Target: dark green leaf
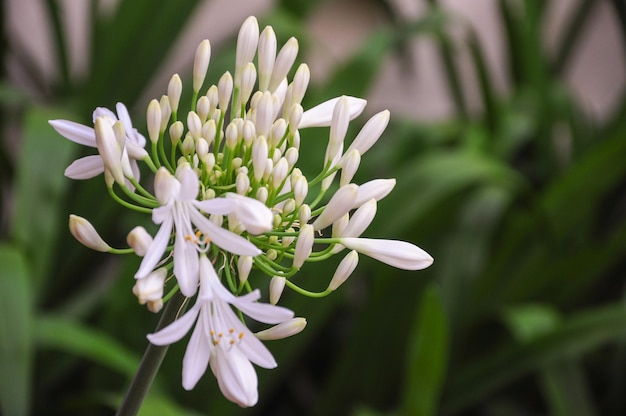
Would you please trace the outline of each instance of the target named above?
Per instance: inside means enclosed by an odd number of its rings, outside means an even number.
[[[3,243],[0,247],[0,393],[0,409],[4,415],[28,416],[31,400],[31,371],[33,355],[32,343],[33,303],[30,278],[25,259],[21,252],[13,247]]]
[[[412,338],[409,343],[409,349],[407,377],[407,383],[404,396],[404,414],[418,416],[425,416],[436,415],[438,411],[442,385],[444,380],[448,362],[449,342],[448,324],[439,291],[434,285],[424,291],[418,313],[412,333]]]

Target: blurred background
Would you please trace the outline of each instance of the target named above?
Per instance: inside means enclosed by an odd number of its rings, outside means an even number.
[[[275,370],[258,369],[260,397],[257,407],[242,410],[222,397],[213,376],[207,374],[191,393],[181,389],[181,363],[186,341],[171,347],[141,414],[148,415],[626,415],[626,75],[626,3],[622,0],[350,0],[332,1],[280,0],[187,0],[155,2],[151,0],[9,0],[2,3],[0,91],[0,415],[111,415],[124,393],[158,318],[137,303],[131,291],[138,258],[94,253],[73,240],[66,226],[70,212],[89,218],[111,245],[123,247],[128,230],[147,219],[124,211],[108,199],[101,179],[75,182],[63,177],[63,169],[84,150],[55,133],[46,120],[60,118],[90,123],[93,108],[125,102],[139,131],[145,131],[145,109],[150,99],[161,97],[173,72],[190,81],[194,50],[201,39],[209,38],[213,49],[207,84],[215,83],[224,70],[233,70],[238,27],[249,14],[258,16],[261,28],[272,24],[281,44],[294,35],[300,41],[299,61],[309,64],[313,76],[303,108],[341,94],[367,97],[366,114],[353,122],[348,137],[352,138],[370,115],[387,108],[393,113],[389,128],[362,163],[356,183],[379,177],[397,177],[395,192],[379,203],[377,217],[366,236],[409,240],[434,256],[435,264],[423,272],[403,272],[364,258],[353,276],[339,290],[321,301],[286,292],[280,302],[308,320],[307,330],[291,339],[267,342],[280,366]],[[339,260],[306,265],[296,279],[309,289],[324,289]],[[319,157],[299,160],[304,167],[318,164],[326,145],[328,130],[303,131],[303,142]],[[259,275],[254,284],[267,289],[268,278]]]

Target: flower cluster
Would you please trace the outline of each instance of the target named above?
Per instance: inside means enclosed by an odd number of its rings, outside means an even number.
[[[277,304],[285,286],[308,296],[323,297],[338,288],[354,272],[360,253],[401,269],[416,270],[428,267],[434,260],[419,247],[404,241],[360,238],[376,214],[377,202],[394,188],[395,179],[376,179],[359,185],[351,183],[363,155],[376,143],[389,122],[388,110],[373,115],[344,151],[348,123],[362,112],[367,101],[353,97],[337,97],[305,111],[301,104],[310,79],[309,69],[304,63],[292,72],[298,49],[296,38],[290,38],[278,52],[275,33],[269,25],[261,33],[254,16],[244,22],[238,36],[234,76],[228,72],[201,94],[211,54],[209,41],[200,42],[195,55],[190,110],[182,117],[178,110],[183,87],[180,77],[174,74],[161,100],[152,100],[147,107],[147,140],[134,128],[124,104],[117,104],[116,113],[100,107],[93,112],[93,128],[65,120],[49,121],[60,134],[77,143],[97,148],[97,154],[74,161],[64,174],[72,179],[88,179],[103,173],[109,194],[125,207],[149,214],[159,229],[152,235],[140,225],[128,233],[129,249],[115,249],[106,244],[87,220],[70,215],[70,231],[81,242],[92,249],[108,252],[132,252],[143,257],[132,288],[140,303],[157,313],[177,290],[188,298],[196,297],[194,305],[173,323],[147,337],[154,345],[168,345],[181,339],[194,326],[183,361],[183,388],[192,389],[209,365],[225,397],[244,407],[257,403],[257,377],[252,363],[265,368],[275,368],[276,362],[261,340],[283,338],[300,332],[307,322]],[[301,128],[330,127],[328,145],[317,176],[308,179],[298,167]],[[344,250],[349,250],[323,292],[311,292],[297,285],[292,278],[306,262],[326,259]],[[246,327],[242,313],[255,320],[275,326],[255,334]],[[269,281],[269,303],[260,302],[259,282]],[[154,177],[153,181],[140,180],[139,161]],[[252,271],[265,278],[251,276]]]

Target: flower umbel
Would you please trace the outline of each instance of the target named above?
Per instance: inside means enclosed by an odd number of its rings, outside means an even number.
[[[191,87],[185,87],[179,75],[173,75],[162,98],[151,100],[146,112],[148,142],[132,125],[125,105],[117,104],[117,114],[99,107],[93,114],[94,128],[62,119],[49,122],[61,134],[74,142],[96,148],[99,154],[79,159],[69,166],[65,175],[74,179],[88,179],[103,173],[108,193],[122,206],[150,216],[155,234],[138,225],[127,235],[128,248],[114,249],[106,244],[87,220],[72,215],[69,228],[80,242],[96,250],[117,253],[134,253],[142,257],[132,290],[142,304],[157,313],[178,290],[187,298],[196,298],[192,307],[177,320],[147,337],[153,345],[169,345],[193,331],[183,360],[182,385],[191,390],[210,366],[225,397],[241,406],[253,406],[258,400],[256,373],[253,364],[266,368],[276,368],[276,361],[261,341],[297,335],[306,326],[305,318],[293,318],[293,311],[275,305],[290,290],[312,297],[323,297],[338,289],[356,269],[360,253],[402,270],[420,270],[434,262],[426,252],[409,242],[361,237],[377,213],[377,203],[393,190],[395,179],[375,179],[362,184],[352,183],[364,154],[379,140],[390,119],[388,110],[381,111],[370,119],[347,147],[349,123],[363,111],[367,101],[352,96],[336,97],[307,110],[301,106],[311,75],[304,63],[288,78],[298,53],[298,40],[291,38],[279,49],[273,28],[267,26],[261,33],[256,18],[248,17],[239,31],[234,75],[227,71],[212,86],[204,87],[211,51],[209,40],[202,41],[196,51]],[[320,155],[319,172],[308,178],[298,166],[302,128],[329,127],[329,137],[325,155]],[[298,271],[309,263],[324,260],[344,250],[349,250],[324,291],[310,292],[294,279]],[[243,316],[274,326],[253,334],[247,327]],[[140,180],[138,161],[144,162],[153,179]],[[192,99],[187,108],[181,101],[183,88],[190,88]],[[270,303],[261,303],[261,286]]]

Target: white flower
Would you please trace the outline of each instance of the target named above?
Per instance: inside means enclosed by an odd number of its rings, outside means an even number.
[[[378,239],[360,238],[343,238],[340,240],[342,245],[350,249],[366,255],[391,266],[401,269],[408,270],[420,270],[429,267],[434,261],[430,255],[420,248],[410,243],[402,241]]]
[[[252,363],[264,368],[275,368],[277,364],[269,351],[240,320],[232,309],[231,305],[257,321],[273,324],[277,324],[293,318],[293,312],[285,308],[256,302],[260,297],[258,289],[246,295],[237,297],[228,291],[220,282],[206,255],[200,255],[200,273],[201,289],[195,305],[179,319],[156,333],[148,335],[149,341],[156,345],[169,345],[181,339],[196,321],[195,326],[183,359],[182,380],[183,387],[187,390],[192,389],[206,370],[209,364],[225,397],[243,407],[253,406],[258,401],[257,376]]]
[[[246,197],[234,198],[219,198],[202,201],[196,200],[199,190],[199,179],[189,165],[185,164],[178,168],[175,178],[164,168],[158,169],[155,181],[155,194],[162,206],[153,210],[153,221],[161,226],[150,245],[136,274],[135,278],[142,278],[148,275],[157,265],[166,249],[173,229],[175,229],[174,254],[174,272],[182,293],[186,296],[193,296],[196,292],[198,280],[198,252],[207,249],[210,243],[234,254],[256,256],[262,252],[246,239],[211,222],[200,211],[211,214],[225,215],[235,211],[242,212],[249,204],[253,204],[252,210],[257,210],[256,218],[272,218],[269,209],[256,201]],[[260,229],[264,228],[262,224],[254,224]],[[271,223],[265,225],[271,227]]]
[[[144,148],[147,140],[132,125],[127,109],[121,102],[116,104],[117,115],[108,109],[102,108],[97,108],[93,114],[93,122],[99,117],[103,117],[112,125],[119,119],[122,123],[126,136],[125,146],[131,160],[130,163],[135,178],[139,178],[139,170],[136,161],[144,158],[147,154]],[[97,147],[96,138],[94,128],[71,121],[67,120],[50,120],[49,122],[56,131],[66,138],[76,143],[95,148]],[[65,176],[74,179],[88,179],[96,176],[104,172],[104,164],[101,155],[92,155],[84,157],[78,159],[68,166],[65,171]]]

